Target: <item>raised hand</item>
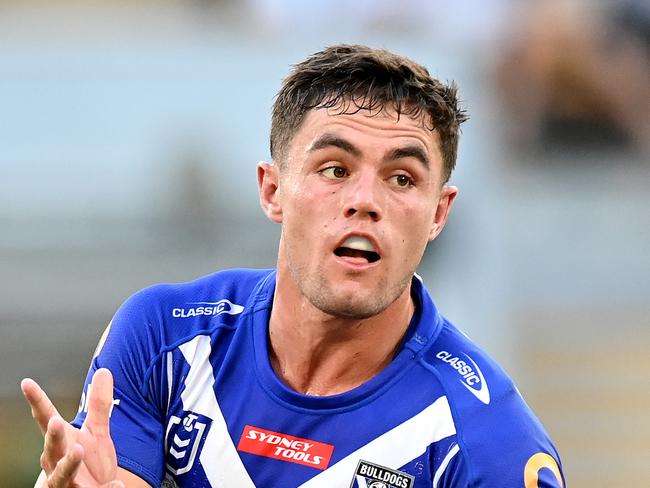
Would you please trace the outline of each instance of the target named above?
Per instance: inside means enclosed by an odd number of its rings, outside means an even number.
[[[118,470],[114,445],[110,436],[109,421],[113,397],[113,381],[111,373],[106,369],[99,369],[93,377],[86,419],[79,430],[63,420],[50,400],[37,383],[30,379],[24,379],[21,383],[21,389],[31,408],[32,415],[44,436],[44,448],[40,460],[43,471],[37,482],[36,487],[61,488],[124,488],[124,484],[116,479]]]

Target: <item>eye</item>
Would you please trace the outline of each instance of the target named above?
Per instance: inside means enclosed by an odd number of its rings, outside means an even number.
[[[398,174],[390,177],[389,181],[400,187],[404,188],[412,186],[414,186],[414,181],[408,175],[404,174]]]
[[[347,171],[343,167],[337,166],[332,166],[319,171],[322,175],[329,179],[339,179],[343,178],[347,175]]]

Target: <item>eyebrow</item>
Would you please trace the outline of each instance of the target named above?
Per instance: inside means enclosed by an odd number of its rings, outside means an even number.
[[[429,169],[430,163],[425,151],[421,147],[414,145],[410,145],[399,148],[394,149],[387,154],[384,158],[385,161],[395,160],[412,157],[418,160],[423,164],[426,169]]]
[[[356,157],[362,156],[362,151],[349,141],[337,135],[329,133],[325,133],[312,143],[307,151],[312,152],[330,147],[335,147],[343,150],[351,154]],[[417,145],[410,145],[398,148],[392,150],[385,155],[383,161],[392,161],[407,158],[414,158],[421,162],[426,169],[429,169],[430,165],[429,159],[424,149]]]
[[[343,150],[351,154],[356,157],[360,157],[362,153],[360,149],[359,149],[350,142],[338,136],[329,133],[325,133],[315,140],[307,151],[311,152],[330,147],[335,147]]]

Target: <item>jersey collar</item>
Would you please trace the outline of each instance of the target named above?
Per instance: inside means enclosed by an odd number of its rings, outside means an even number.
[[[442,320],[420,277],[414,276],[411,290],[416,306],[415,312],[408,328],[401,348],[393,361],[380,373],[365,383],[347,392],[330,396],[310,396],[296,392],[283,383],[274,372],[270,363],[268,345],[268,327],[276,281],[276,273],[274,270],[258,284],[254,298],[254,311],[250,317],[251,324],[250,338],[253,344],[256,374],[260,383],[266,392],[276,400],[288,407],[302,411],[307,410],[314,412],[330,413],[334,410],[350,410],[366,404],[405,375],[410,368],[416,364],[416,358],[426,350],[434,341],[441,328]]]

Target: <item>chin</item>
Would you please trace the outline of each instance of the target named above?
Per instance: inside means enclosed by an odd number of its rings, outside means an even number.
[[[360,320],[369,318],[383,312],[393,302],[384,297],[379,297],[376,295],[365,297],[360,297],[356,294],[351,294],[341,297],[337,297],[332,294],[326,296],[322,293],[318,293],[309,299],[315,307],[327,314],[335,317]]]
[[[317,305],[318,308],[323,312],[334,317],[341,318],[359,320],[367,319],[380,313],[387,307],[372,307],[361,304],[354,303],[347,306],[341,306],[341,304],[332,304],[332,306],[325,305],[321,307]]]

